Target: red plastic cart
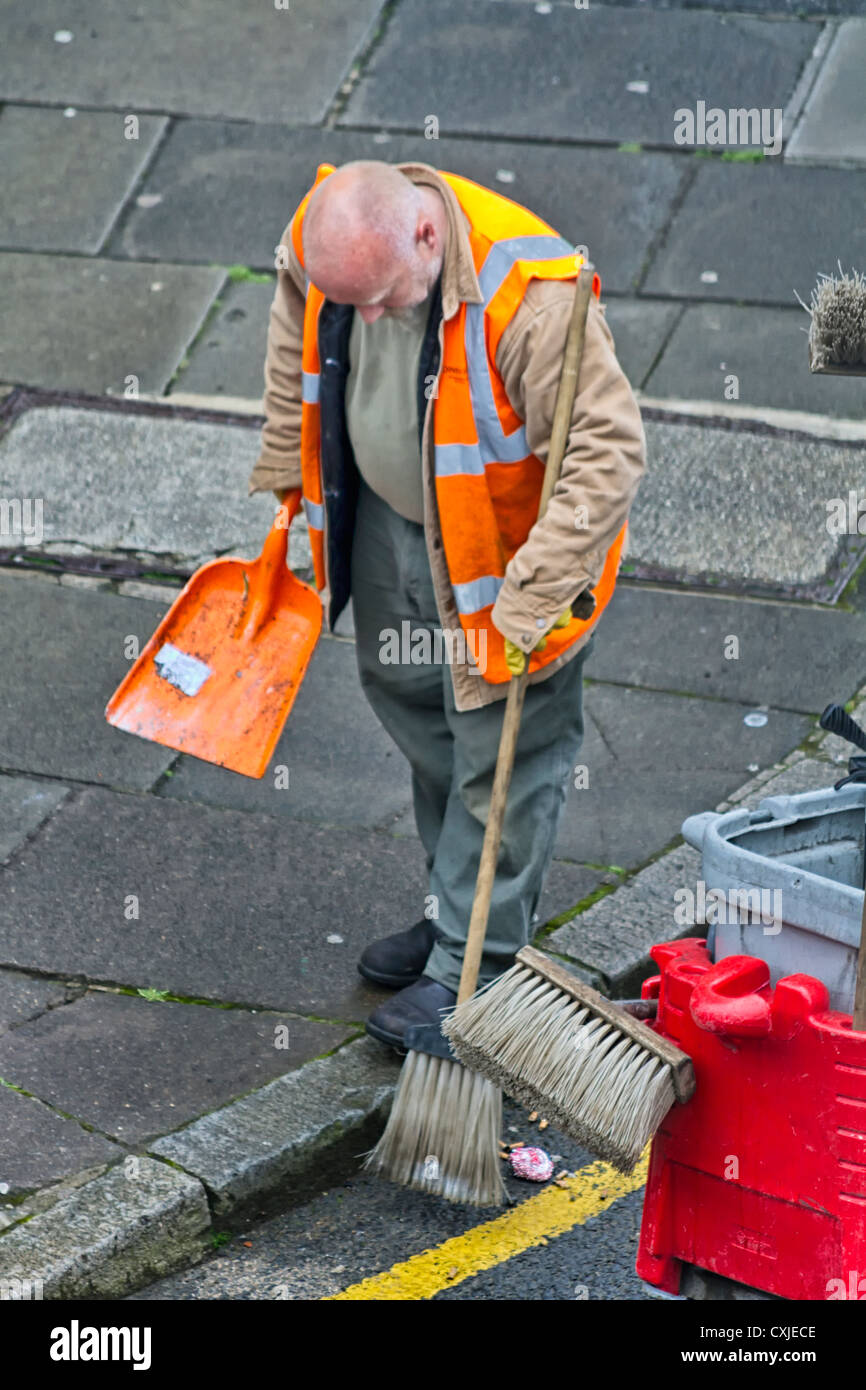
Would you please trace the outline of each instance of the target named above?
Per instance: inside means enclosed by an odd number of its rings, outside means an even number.
[[[643,997],[658,998],[657,1028],[693,1057],[697,1086],[692,1100],[672,1108],[653,1140],[637,1264],[637,1275],[664,1293],[677,1295],[684,1263],[788,1299],[866,1298],[866,1033],[852,1033],[850,1015],[829,1011],[827,987],[806,973],[787,976],[770,989],[768,965],[754,956],[728,956],[714,965],[701,938],[689,938],[654,946],[651,953],[661,972],[643,984]]]

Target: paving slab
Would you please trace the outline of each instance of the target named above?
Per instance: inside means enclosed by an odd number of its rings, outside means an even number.
[[[417,839],[315,826],[261,815],[139,797],[117,797],[89,788],[65,806],[36,847],[27,846],[7,870],[0,916],[3,964],[162,990],[170,994],[286,1010],[327,1019],[362,1021],[384,996],[357,975],[356,962],[367,943],[420,919],[427,886],[423,852]],[[538,912],[541,923],[580,902],[601,880],[593,871],[563,863],[552,872]]]
[[[268,770],[261,779],[252,779],[183,755],[172,770],[172,776],[159,786],[159,795],[175,800],[194,801],[280,817],[368,828],[387,826],[412,803],[409,765],[378,722],[363,693],[358,677],[354,644],[325,637],[320,640]]]
[[[779,23],[741,16],[735,19],[710,13],[639,12],[614,6],[532,5],[522,0],[477,0],[469,9],[458,0],[442,0],[433,8],[421,0],[402,0],[339,119],[340,124],[382,125],[420,131],[431,114],[440,120],[440,132],[608,143],[638,142],[675,147],[676,109],[693,106],[698,92],[710,107],[741,107],[747,91],[749,107],[784,107],[817,36],[814,26],[798,20]],[[496,74],[495,81],[478,81],[478,73]]]
[[[0,1037],[0,1076],[122,1143],[138,1145],[214,1109],[339,1046],[351,1036],[348,1029],[277,1013],[227,1009],[92,991],[65,1007],[48,1012]]]
[[[0,441],[0,481],[7,497],[42,498],[42,545],[72,542],[92,549],[138,551],[174,557],[194,569],[199,560],[221,552],[257,555],[273,519],[276,503],[273,493],[247,495],[248,477],[258,454],[260,440],[258,428],[170,418],[149,414],[62,406],[31,409],[20,415]],[[290,527],[291,563],[303,564],[310,556],[305,523],[300,518]]]
[[[578,761],[587,768],[588,786],[571,787],[555,849],[556,858],[633,868],[656,854],[678,836],[684,817],[715,803],[745,781],[750,767],[772,764],[800,742],[812,728],[810,718],[770,709],[765,726],[752,728],[743,722],[751,707],[726,701],[685,697],[593,683],[586,688],[586,713],[603,740],[606,756],[597,757],[587,739]]]
[[[0,765],[11,771],[94,782],[140,790],[150,788],[175,757],[172,751],[111,729],[104,717],[104,706],[129,668],[124,646],[131,635],[143,646],[165,609],[165,605],[143,605],[141,601],[94,592],[66,589],[40,575],[35,582],[23,574],[13,575],[0,574],[0,649],[5,655],[0,667]],[[37,816],[46,803],[32,800],[22,813]],[[30,795],[20,787],[15,795]],[[43,783],[47,796],[51,786]]]
[[[866,223],[861,215],[866,195],[866,171],[792,167],[769,158],[757,163],[730,163],[714,158],[704,160],[641,287],[649,294],[686,298],[715,299],[794,306],[796,291],[806,303],[820,274],[834,271],[838,259],[847,268],[866,263]]]
[[[601,621],[587,674],[596,680],[799,711],[816,717],[831,699],[843,700],[866,679],[866,620],[860,615],[803,605],[692,594],[620,583]]]
[[[0,970],[0,1033],[18,1025],[70,1000],[78,990],[67,986],[64,982],[26,975],[16,971]]]
[[[681,307],[665,303],[621,298],[605,298],[603,292],[601,302],[605,306],[606,318],[614,338],[617,357],[633,388],[642,389],[653,365],[682,311]]]
[[[73,1119],[60,1115],[39,1100],[0,1084],[0,1183],[8,1184],[7,1198],[13,1201],[23,1194],[55,1182],[88,1167],[115,1162],[118,1153],[117,1146],[101,1136],[89,1132]],[[0,1243],[0,1262],[5,1248],[5,1237]]]
[[[68,788],[58,784],[17,777],[0,776],[0,864],[8,862],[18,845],[35,832],[65,798]]]
[[[830,442],[767,427],[751,429],[729,421],[722,424],[676,423],[654,418],[649,410],[644,417],[649,462],[631,514],[629,551],[625,565],[648,566],[687,578],[702,575],[723,579],[743,591],[771,586],[814,596],[832,597],[834,578],[852,572],[863,538],[833,534],[827,525],[832,499],[847,499],[850,490],[862,486],[866,453],[862,444]]]
[[[216,1220],[239,1216],[253,1206],[260,1208],[282,1193],[289,1193],[295,1203],[309,1190],[319,1191],[337,1168],[344,1172],[347,1159],[357,1168],[358,1156],[374,1144],[386,1118],[400,1072],[400,1061],[393,1051],[364,1037],[342,1049],[334,1057],[309,1063],[298,1072],[282,1077],[259,1091],[152,1144],[149,1151],[179,1165],[200,1180],[207,1189]]]
[[[695,884],[701,873],[701,854],[681,843],[668,854],[643,869],[616,891],[600,899],[572,920],[549,935],[544,942],[545,950],[565,957],[597,975],[615,997],[627,997],[631,991],[638,992],[640,981],[652,972],[648,952],[652,945],[688,935],[707,935],[704,927],[695,928],[677,921],[673,915],[678,905],[673,896],[677,888]]]
[[[866,164],[866,87],[863,76],[866,65],[866,18],[849,18],[839,26],[786,150],[786,159],[792,163],[810,161],[823,164],[846,163]]]
[[[40,1280],[43,1299],[117,1299],[200,1258],[209,1247],[210,1217],[205,1191],[195,1179],[151,1158],[131,1158],[69,1193],[48,1210],[7,1232],[0,1243],[0,1279]]]
[[[359,977],[355,963],[368,942],[420,920],[427,884],[420,844],[382,834],[316,826],[260,815],[86,788],[70,799],[45,828],[37,844],[26,845],[6,871],[0,913],[1,965],[88,978],[92,982],[155,988],[176,995],[311,1015],[319,1019],[362,1022],[384,995]]]
[[[0,115],[0,184],[3,188],[3,201],[0,207],[0,247],[30,251],[71,251],[93,253],[99,251],[119,212],[169,122],[163,117],[140,117],[137,139],[124,138],[124,116],[120,113],[6,105]]]
[[[714,802],[730,787],[736,775],[728,775],[717,769],[690,771],[631,770],[618,768],[603,775],[590,766],[590,783],[587,789],[574,792],[567,805],[556,850],[557,854],[633,870],[673,842],[679,833],[683,818]]]
[[[547,923],[564,915],[597,890],[601,884],[609,880],[611,876],[586,865],[554,859],[546,877],[533,924],[536,931],[542,929]]]
[[[863,416],[864,396],[862,379],[813,374],[809,371],[807,337],[810,320],[802,308],[780,308],[701,303],[687,307],[643,389],[650,397],[690,399],[722,403],[728,399],[751,405],[809,412],[854,420]]]
[[[293,0],[290,6],[239,7],[231,0],[188,0],[181,11],[171,0],[153,0],[145,5],[118,8],[111,0],[81,0],[72,14],[60,0],[37,0],[25,10],[7,0],[3,7],[4,46],[0,58],[0,99],[113,107],[123,112],[162,111],[258,121],[315,122],[322,120],[355,55],[373,31],[383,0],[360,0],[348,8],[337,0]],[[71,36],[64,42],[54,40],[58,30]]]
[[[685,178],[685,162],[671,155],[582,149],[577,147],[451,138],[425,139],[423,118],[415,134],[335,129],[290,129],[231,123],[184,121],[174,126],[141,189],[147,206],[134,205],[112,240],[112,254],[141,259],[202,260],[274,270],[274,249],[298,203],[310,187],[320,162],[338,165],[361,157],[392,163],[421,162],[468,177],[530,207],[565,236],[590,249],[606,290],[626,292],[636,283],[650,245],[659,236]],[[274,148],[280,148],[278,177],[274,165]]]
[[[143,394],[162,394],[189,344],[194,339],[225,276],[221,270],[204,266],[136,265],[98,258],[81,259],[10,252],[0,254],[0,315],[5,328],[0,347],[0,376],[11,382],[37,387],[122,396],[127,389]]]
[[[170,391],[260,398],[262,394],[265,351],[273,289],[272,284],[237,283],[221,296],[222,305],[190,353],[188,365],[182,368]],[[614,337],[618,359],[634,388],[641,388],[682,309],[669,303],[615,298],[602,301]],[[854,382],[844,380],[841,384],[849,388],[844,398],[850,399]],[[838,413],[852,413],[850,405]],[[694,389],[679,394],[695,395]],[[619,224],[611,231],[620,233]],[[617,260],[614,256],[614,280]]]
[[[264,367],[270,309],[274,295],[274,280],[267,283],[233,282],[221,296],[219,309],[211,319],[189,355],[188,365],[182,368],[170,391],[193,392],[205,395],[223,395],[260,400],[264,389]]]

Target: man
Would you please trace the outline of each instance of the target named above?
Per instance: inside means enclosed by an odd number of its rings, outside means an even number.
[[[360,161],[335,169],[324,165],[286,230],[269,330],[262,448],[249,490],[303,491],[318,588],[324,591],[332,628],[351,594],[360,682],[377,716],[410,762],[416,823],[430,874],[424,919],[371,944],[360,957],[362,976],[398,991],[371,1014],[370,1034],[399,1048],[409,1024],[435,1021],[455,1001],[490,796],[507,681],[529,661],[529,677],[479,983],[499,975],[527,942],[582,734],[582,673],[597,618],[614,588],[629,509],[645,464],[645,442],[638,408],[616,357],[594,280],[576,401],[559,484],[541,521],[535,521],[580,257],[545,222],[495,192],[425,165]]]

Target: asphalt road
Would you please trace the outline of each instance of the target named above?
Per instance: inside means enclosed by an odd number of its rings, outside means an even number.
[[[348,1289],[348,1298],[381,1296],[363,1286],[363,1282],[448,1241],[458,1263],[479,1244],[477,1229],[496,1218],[511,1215],[550,1186],[507,1177],[510,1207],[479,1209],[458,1206],[360,1174],[309,1202],[231,1238],[199,1266],[156,1283],[128,1300],[315,1300],[331,1298]],[[584,1213],[603,1205],[617,1189],[598,1177],[594,1159],[563,1136],[549,1129],[541,1133],[524,1111],[506,1103],[502,1133],[507,1141],[535,1143],[557,1158],[555,1172],[584,1173],[574,1180],[576,1225],[522,1251],[507,1218],[494,1239],[490,1257],[497,1262],[472,1277],[449,1280],[451,1254],[439,1273],[412,1268],[403,1274],[403,1292],[393,1296],[445,1300],[640,1300],[648,1298],[634,1271],[643,1197],[642,1187],[615,1198],[607,1208],[583,1220]]]

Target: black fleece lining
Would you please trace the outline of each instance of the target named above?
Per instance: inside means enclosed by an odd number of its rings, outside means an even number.
[[[433,290],[430,310],[419,359],[417,402],[419,449],[422,448],[424,421],[429,398],[428,385],[430,378],[437,378],[440,360],[439,330],[442,314],[441,272]]]
[[[349,436],[346,417],[345,392],[349,369],[349,344],[354,312],[353,306],[336,304],[325,299],[318,318],[318,340],[320,367],[319,405],[320,411],[322,485],[327,521],[327,565],[331,591],[329,622],[332,629],[351,594],[351,554],[360,478]],[[419,449],[423,438],[423,425],[428,402],[428,379],[437,377],[440,358],[439,329],[442,313],[441,274],[433,290],[430,311],[420,354],[417,390]]]
[[[349,367],[349,341],[354,311],[352,305],[341,305],[325,300],[318,318],[318,341],[320,365],[320,397],[321,463],[323,494],[327,520],[327,561],[331,595],[329,621],[332,628],[347,602],[351,591],[351,549],[359,487],[359,475],[348,433],[345,406],[345,388]]]

